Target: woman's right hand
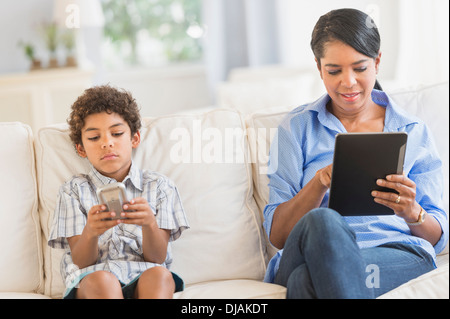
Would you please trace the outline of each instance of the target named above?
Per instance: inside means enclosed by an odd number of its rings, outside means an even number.
[[[309,181],[293,198],[281,204],[277,207],[273,216],[270,238],[271,243],[276,247],[280,249],[284,247],[285,242],[292,229],[299,220],[307,213],[311,210],[320,206],[325,195],[331,184],[332,164],[331,164],[317,171],[314,178]]]
[[[316,176],[319,180],[322,185],[328,189],[328,187],[329,189],[331,184],[332,168],[332,164],[331,164],[327,166],[321,169],[320,169],[316,172]]]

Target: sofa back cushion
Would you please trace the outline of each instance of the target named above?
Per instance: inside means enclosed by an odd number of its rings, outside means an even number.
[[[445,179],[444,202],[446,212],[449,213],[449,124],[449,82],[444,82],[433,85],[421,87],[413,89],[408,89],[400,90],[390,93],[393,100],[400,106],[421,119],[425,122],[432,132],[438,152],[443,162],[443,171]]]
[[[133,159],[139,167],[160,172],[174,181],[178,188],[191,228],[183,233],[172,245],[174,259],[171,270],[179,274],[187,284],[213,280],[240,279],[262,279],[265,272],[266,253],[258,209],[253,197],[251,164],[248,159],[248,148],[243,120],[238,112],[227,110],[216,110],[205,114],[195,115],[178,115],[155,118],[145,118],[141,132],[141,145],[133,152]],[[58,189],[61,184],[75,174],[89,171],[87,160],[81,158],[76,154],[68,136],[68,130],[66,124],[40,129],[36,144],[38,177],[40,194],[40,212],[43,223],[43,237],[48,238]],[[46,263],[45,271],[47,278],[46,293],[53,296],[59,296],[64,288],[59,272],[59,264],[62,252],[54,249],[46,249],[45,259]]]
[[[43,262],[41,244],[41,237],[38,210],[37,187],[35,169],[35,159],[33,145],[33,138],[31,130],[28,126],[20,123],[0,123],[0,151],[1,157],[0,174],[1,178],[0,189],[0,249],[1,253],[0,262],[0,292],[23,292],[27,293],[38,292],[43,292]]]

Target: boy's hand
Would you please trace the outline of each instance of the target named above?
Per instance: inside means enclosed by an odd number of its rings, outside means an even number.
[[[97,237],[99,236],[109,229],[120,223],[121,219],[113,220],[108,219],[114,217],[116,213],[112,212],[104,211],[107,207],[104,205],[93,205],[89,211],[87,217],[86,230],[93,236]]]
[[[128,203],[123,206],[124,210],[133,210],[129,212],[122,212],[121,217],[126,219],[121,220],[122,223],[139,225],[143,226],[147,225],[148,226],[153,226],[157,224],[154,214],[147,201],[147,200],[141,197],[133,199]]]
[[[123,205],[123,210],[134,210],[130,212],[122,212],[120,217],[125,218],[120,221],[125,224],[133,224],[142,226],[142,249],[144,260],[148,262],[162,264],[166,258],[167,254],[167,247],[170,236],[170,229],[160,229],[156,220],[155,216],[146,199],[140,197],[131,200],[129,203]]]

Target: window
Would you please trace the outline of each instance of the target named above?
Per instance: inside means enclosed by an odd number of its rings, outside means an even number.
[[[105,18],[103,51],[106,68],[118,68],[133,65],[153,66],[166,64],[172,62],[199,61],[202,55],[201,39],[204,33],[204,28],[201,23],[201,16],[202,0],[102,0],[102,5]]]

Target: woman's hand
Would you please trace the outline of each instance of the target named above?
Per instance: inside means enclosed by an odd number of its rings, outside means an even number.
[[[398,194],[394,193],[377,191],[373,191],[372,194],[374,201],[390,208],[394,211],[397,216],[401,217],[408,222],[416,222],[422,207],[415,201],[416,193],[416,184],[405,175],[389,175],[384,179],[377,180],[377,185],[395,190]]]
[[[377,185],[396,190],[399,194],[377,191],[372,192],[375,202],[382,204],[393,209],[396,215],[403,218],[406,222],[413,223],[417,221],[422,208],[416,201],[416,184],[405,175],[387,175],[386,180],[382,179],[377,181]],[[433,246],[438,242],[442,234],[441,226],[435,218],[426,218],[422,224],[418,225],[410,225],[409,227],[412,235],[423,238],[430,242]]]
[[[332,168],[332,164],[331,164],[327,166],[321,169],[320,169],[316,172],[316,176],[319,180],[322,185],[328,189],[328,187],[329,189],[331,184]]]
[[[280,249],[284,247],[285,242],[291,231],[297,222],[307,213],[313,209],[320,206],[324,197],[330,186],[331,182],[332,168],[332,164],[317,171],[314,177],[291,199],[281,204],[277,207],[273,216],[271,233],[270,238],[271,243],[276,247]]]

